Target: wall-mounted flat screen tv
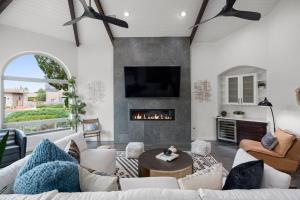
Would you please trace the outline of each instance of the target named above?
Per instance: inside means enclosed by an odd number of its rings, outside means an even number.
[[[125,96],[128,97],[180,97],[180,84],[181,66],[160,66],[162,67],[156,66],[155,67],[149,66],[145,67],[141,66],[139,67],[137,66],[133,67],[128,66],[124,67],[125,81]]]

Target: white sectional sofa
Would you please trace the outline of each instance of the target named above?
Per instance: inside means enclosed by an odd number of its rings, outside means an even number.
[[[262,189],[254,190],[233,190],[225,191],[217,190],[199,189],[198,191],[186,190],[180,190],[176,179],[168,177],[142,178],[120,179],[122,191],[108,192],[93,192],[71,193],[58,193],[58,191],[53,191],[37,195],[0,195],[0,200],[74,200],[72,199],[81,200],[154,200],[284,200],[300,200],[300,189],[287,189],[290,183],[291,177],[287,174],[278,171],[269,166],[265,165]],[[82,152],[83,162],[87,167],[93,167],[111,174],[115,168],[115,158],[116,154],[115,150],[109,149],[87,149],[85,141],[81,134],[74,134],[55,142],[60,148],[64,149],[70,139],[75,140]],[[28,156],[5,168],[0,170],[0,186],[1,188],[13,182],[18,172],[28,158]],[[239,149],[234,160],[233,166],[256,159],[241,149]]]
[[[155,189],[138,189],[134,190],[123,191],[113,192],[95,192],[73,193],[59,193],[56,191],[52,191],[47,193],[36,195],[4,195],[0,196],[0,200],[299,200],[300,194],[300,190],[276,189],[243,190],[234,190],[222,191],[199,189],[198,191],[186,190]]]

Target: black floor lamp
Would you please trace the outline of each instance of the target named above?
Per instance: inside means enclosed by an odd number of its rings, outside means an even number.
[[[276,131],[276,127],[275,122],[273,110],[272,108],[273,106],[271,102],[270,103],[266,97],[263,101],[259,102],[258,106],[262,106],[269,107],[271,111],[273,120],[274,132]]]

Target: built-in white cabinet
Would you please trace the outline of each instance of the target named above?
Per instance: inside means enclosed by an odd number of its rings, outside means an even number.
[[[255,74],[241,74],[243,75],[226,76],[226,83],[225,102],[226,104],[235,105],[257,105],[257,75]]]

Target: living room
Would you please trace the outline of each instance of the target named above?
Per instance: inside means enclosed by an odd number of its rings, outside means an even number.
[[[42,199],[86,199],[90,198],[129,199],[245,199],[256,196],[267,199],[298,199],[300,195],[299,153],[300,149],[300,82],[298,77],[300,60],[298,53],[300,49],[300,2],[296,0],[191,0],[187,2],[183,0],[148,1],[144,0],[95,0],[91,1],[77,0],[26,0],[20,1],[0,0],[0,24],[1,112],[0,119],[2,144],[8,131],[3,151],[0,173],[1,199]],[[72,191],[59,186],[70,182],[74,182]],[[56,178],[41,178],[42,171],[45,176]],[[78,161],[74,165],[73,156]],[[237,175],[241,171],[246,173]]]

